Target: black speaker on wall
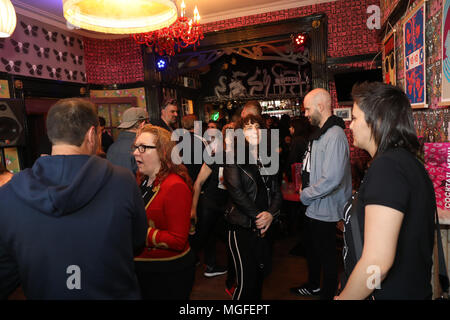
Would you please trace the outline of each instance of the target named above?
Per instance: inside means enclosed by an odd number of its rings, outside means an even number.
[[[0,147],[25,146],[25,129],[24,104],[22,100],[16,99],[0,99]]]

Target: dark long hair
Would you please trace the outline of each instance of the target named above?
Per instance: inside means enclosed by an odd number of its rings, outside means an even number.
[[[408,97],[400,88],[379,82],[364,83],[355,85],[352,90],[352,96],[354,101],[365,115],[365,120],[371,130],[377,149],[374,158],[388,149],[395,147],[400,147],[405,149],[417,156],[420,145],[415,130],[411,106]]]

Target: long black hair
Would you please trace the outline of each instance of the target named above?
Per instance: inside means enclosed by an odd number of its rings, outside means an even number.
[[[371,130],[377,149],[374,157],[390,148],[397,147],[401,147],[416,155],[420,147],[414,124],[411,106],[409,100],[404,91],[397,87],[379,82],[364,83],[355,85],[352,90],[352,94],[353,100],[365,115],[365,120]]]

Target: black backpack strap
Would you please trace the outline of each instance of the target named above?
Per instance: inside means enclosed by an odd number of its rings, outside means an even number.
[[[440,228],[439,219],[438,214],[437,207],[436,205],[435,214],[435,227],[437,235],[438,260],[439,276],[439,282],[443,293],[448,293],[449,285],[449,280],[446,267],[443,249]]]
[[[348,207],[347,210],[353,210],[353,213],[350,219],[350,222],[352,234],[355,250],[356,262],[357,260],[358,262],[361,257],[363,248],[362,239],[362,234],[360,230],[359,219],[357,212],[357,193],[355,193],[352,197],[352,201],[351,206]]]

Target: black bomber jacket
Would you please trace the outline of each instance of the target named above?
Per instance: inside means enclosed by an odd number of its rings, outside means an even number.
[[[259,174],[259,170],[257,165],[245,165],[231,164],[224,166],[224,183],[229,193],[230,201],[226,211],[226,217],[228,222],[233,225],[237,225],[246,228],[253,228],[257,216],[261,211],[257,208],[264,205],[258,205],[255,201],[257,196],[258,188],[255,176]],[[267,211],[271,213],[275,219],[279,214],[282,202],[282,195],[278,182],[277,175],[270,175],[265,184],[269,190],[268,198],[269,202],[269,208]]]

